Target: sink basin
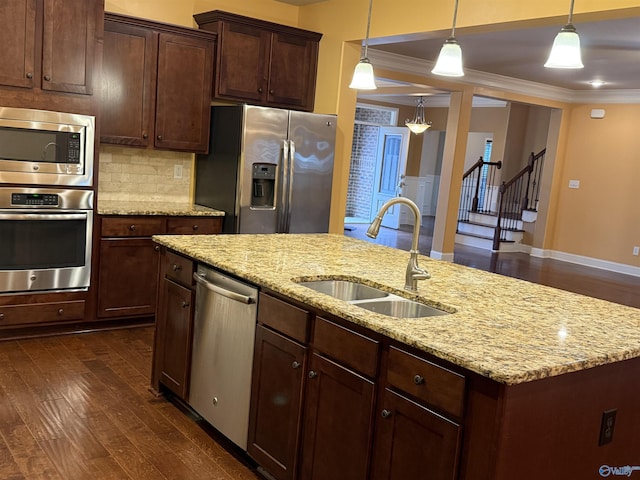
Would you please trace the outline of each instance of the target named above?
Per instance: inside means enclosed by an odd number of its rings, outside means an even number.
[[[436,316],[448,314],[448,312],[431,307],[427,305],[409,300],[399,299],[390,299],[388,300],[372,301],[358,302],[356,305],[361,308],[377,313],[398,318],[412,318]]]
[[[318,280],[316,281],[309,281],[299,282],[299,284],[312,289],[320,293],[326,294],[338,299],[346,301],[352,301],[374,299],[388,297],[388,293],[373,287],[368,286],[360,283],[343,280]]]

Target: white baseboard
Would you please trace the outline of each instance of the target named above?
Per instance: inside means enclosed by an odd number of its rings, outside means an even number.
[[[558,251],[535,248],[531,248],[530,255],[535,257],[544,258],[548,258],[605,270],[618,273],[640,277],[640,267],[633,266],[604,260],[595,258],[578,255]]]
[[[431,250],[429,256],[434,259],[446,261],[451,262],[453,262],[454,258],[454,254],[452,253],[446,253],[440,252],[433,250]]]

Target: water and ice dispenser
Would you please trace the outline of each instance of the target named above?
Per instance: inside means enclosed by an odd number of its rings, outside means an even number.
[[[267,163],[254,163],[252,171],[252,186],[251,207],[264,208],[274,208],[275,204],[275,195],[276,165]]]

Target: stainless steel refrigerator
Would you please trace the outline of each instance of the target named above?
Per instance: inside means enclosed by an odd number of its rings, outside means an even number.
[[[196,156],[195,183],[195,203],[224,211],[223,233],[319,233],[328,231],[336,131],[336,116],[246,105],[233,106],[213,106],[211,110],[211,136],[209,154]]]

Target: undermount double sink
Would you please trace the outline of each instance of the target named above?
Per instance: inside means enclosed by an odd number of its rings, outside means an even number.
[[[372,312],[396,318],[415,318],[436,316],[449,314],[450,313],[425,304],[395,295],[374,287],[350,280],[339,280],[331,279],[324,280],[299,281],[297,283],[313,290],[347,302],[354,305]]]

